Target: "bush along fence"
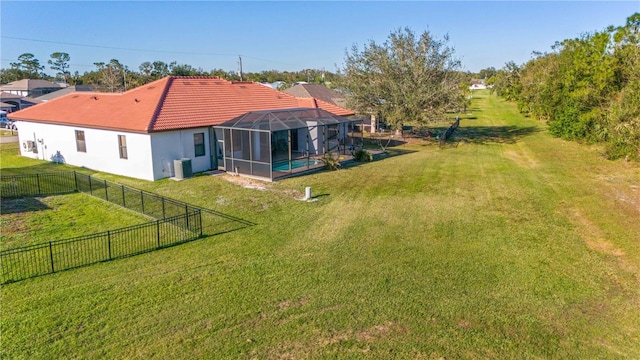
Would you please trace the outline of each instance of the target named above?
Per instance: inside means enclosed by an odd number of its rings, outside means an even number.
[[[202,216],[201,209],[188,204],[144,191],[98,179],[75,171],[43,174],[0,176],[0,194],[2,198],[12,198],[50,195],[81,192],[94,196],[157,219],[153,222],[67,239],[8,249],[0,251],[0,283],[3,284],[41,275],[142,253],[197,239],[203,235]]]
[[[460,121],[459,117],[456,117],[456,121],[450,125],[450,126],[446,131],[440,138],[440,140],[439,144],[441,147],[445,145],[447,139],[449,139],[453,134],[458,127],[459,127]]]

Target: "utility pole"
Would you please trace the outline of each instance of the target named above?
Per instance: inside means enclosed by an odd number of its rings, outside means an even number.
[[[241,55],[239,55],[239,71],[240,81],[243,81],[243,77],[242,60]]]
[[[127,89],[126,76],[126,67],[123,66],[122,71],[123,69],[123,76],[124,88],[125,93]]]

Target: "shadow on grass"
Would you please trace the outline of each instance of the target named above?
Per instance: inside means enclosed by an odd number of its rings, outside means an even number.
[[[386,159],[398,156],[417,152],[416,150],[412,150],[396,148],[388,148],[384,151],[373,148],[368,148],[367,150],[375,152],[372,154],[373,158],[372,162],[382,161]],[[353,168],[367,163],[369,162],[362,162],[356,161],[352,159],[341,164],[341,169],[346,169]]]
[[[465,142],[475,144],[501,143],[512,144],[525,137],[532,135],[541,131],[540,127],[532,126],[528,127],[510,126],[465,126],[461,124],[447,141],[445,147],[456,147],[458,142]],[[431,130],[435,136],[442,134],[447,130],[448,126],[431,127]],[[436,141],[434,138],[424,140],[425,144]]]
[[[466,127],[460,126],[453,135],[453,141],[463,141],[475,144],[498,143],[503,143],[512,144],[525,137],[532,135],[541,131],[539,127],[533,126],[526,127],[510,126],[478,126]]]
[[[43,203],[35,197],[25,197],[27,198],[22,198],[10,199],[12,198],[3,199],[0,203],[0,214],[13,214],[20,213],[35,212],[45,210],[50,210],[51,208]]]
[[[392,135],[388,134],[377,134],[374,136],[363,139],[363,145],[367,148],[372,148],[379,147],[377,148],[386,147],[394,147],[404,145],[408,142],[401,138],[395,138],[396,135]]]
[[[243,229],[247,227],[258,225],[250,221],[212,210],[204,208],[197,208],[201,211],[202,221],[203,236],[207,237],[212,236],[219,235]]]

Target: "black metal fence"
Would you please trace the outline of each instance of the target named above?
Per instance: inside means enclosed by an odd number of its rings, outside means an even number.
[[[54,273],[60,271],[134,255],[162,248],[197,239],[202,235],[200,210],[195,210],[182,215],[170,217],[152,222],[94,234],[0,251],[0,280],[2,284],[13,282],[36,276]]]
[[[163,219],[187,213],[199,209],[195,207],[183,202],[171,199],[145,191],[99,179],[82,173],[74,172],[75,190],[81,192],[86,193],[99,198],[156,219]]]
[[[2,198],[39,196],[70,193],[78,191],[94,196],[157,219],[152,222],[69,239],[51,241],[39,244],[0,251],[0,283],[6,283],[95,263],[133,255],[193,240],[203,235],[203,229],[201,209],[188,204],[144,191],[98,179],[76,171],[70,172],[24,175],[0,176],[0,194]]]
[[[77,187],[75,181],[76,172],[52,172],[52,173],[0,176],[0,198],[14,198],[61,194],[70,193],[77,191]]]

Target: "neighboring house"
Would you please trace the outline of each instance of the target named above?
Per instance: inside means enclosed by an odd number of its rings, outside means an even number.
[[[485,79],[472,79],[471,84],[469,88],[471,90],[483,90],[488,88],[485,83]]]
[[[0,91],[24,97],[29,97],[33,98],[44,95],[62,88],[61,86],[45,80],[31,79],[22,79],[24,80],[15,81],[4,85],[0,85]]]
[[[342,94],[323,85],[315,84],[300,83],[288,89],[284,90],[284,92],[297,97],[306,98],[315,98],[342,107],[346,107],[346,102],[345,98]]]
[[[42,102],[46,102],[53,99],[75,92],[91,92],[96,90],[92,86],[86,85],[76,85],[72,86],[68,86],[60,89],[41,96],[36,97],[35,99]]]
[[[272,88],[278,90],[284,83],[283,81],[276,81],[272,83],[264,82],[259,84]]]
[[[40,101],[32,98],[14,94],[3,92],[0,95],[0,100],[3,104],[3,110],[10,112],[21,110],[34,105],[40,103]],[[8,106],[10,108],[4,108]]]
[[[212,77],[167,77],[122,93],[77,92],[10,114],[10,118],[18,122],[21,155],[37,159],[63,161],[68,164],[125,176],[148,180],[156,180],[174,176],[174,160],[190,159],[192,172],[200,172],[218,168],[218,154],[222,154],[224,163],[224,149],[218,149],[225,143],[218,140],[214,127],[252,111],[300,108],[313,108],[325,110],[336,116],[350,116],[355,112],[317,99],[302,99],[250,82],[232,82]],[[237,142],[230,149],[235,150],[251,144]]]
[[[2,102],[0,102],[0,110],[4,111],[8,113],[14,111],[12,110],[16,108],[16,105],[8,103]]]

